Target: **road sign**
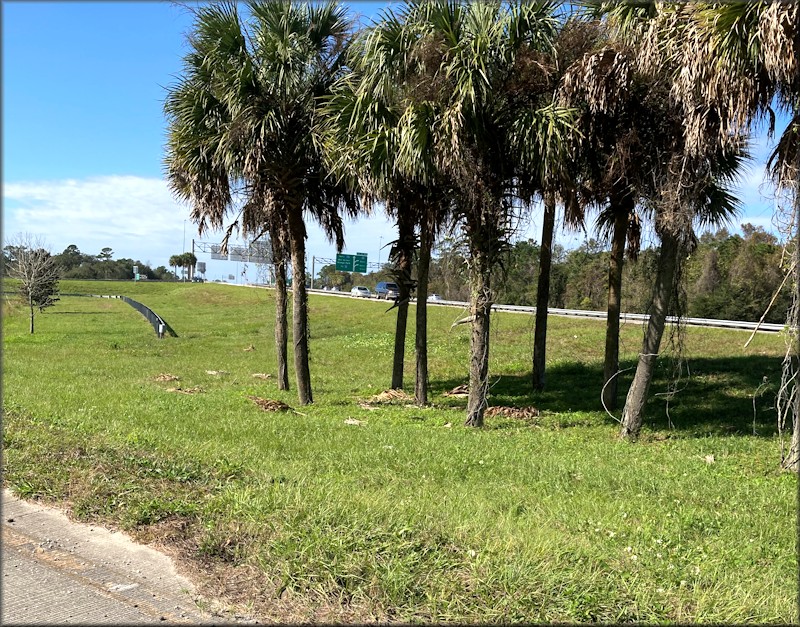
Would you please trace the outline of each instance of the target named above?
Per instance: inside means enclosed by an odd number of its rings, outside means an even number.
[[[354,265],[354,256],[347,254],[337,254],[336,259],[336,270],[339,271],[352,272]]]
[[[368,257],[366,253],[357,253],[354,260],[354,272],[365,273],[367,272],[367,263]]]

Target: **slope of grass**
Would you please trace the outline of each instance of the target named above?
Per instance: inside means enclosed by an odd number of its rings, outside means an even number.
[[[533,328],[530,316],[502,314],[492,317],[492,404],[539,408],[538,419],[490,418],[482,431],[463,428],[465,400],[442,394],[466,380],[469,328],[450,324],[464,314],[452,308],[429,307],[432,407],[420,408],[404,402],[370,405],[363,402],[389,386],[395,313],[385,314],[386,304],[325,296],[310,297],[314,405],[297,408],[294,391],[279,392],[273,379],[253,378],[253,373],[274,373],[273,306],[270,291],[212,284],[63,283],[63,292],[122,293],[151,307],[173,326],[180,337],[159,340],[139,313],[120,301],[68,297],[38,318],[36,335],[28,335],[24,313],[11,302],[4,306],[4,479],[20,495],[69,504],[76,517],[120,526],[146,540],[164,543],[208,573],[219,573],[216,588],[266,618],[289,620],[507,621],[796,622],[796,477],[777,471],[780,449],[772,407],[783,346],[780,337],[761,335],[745,350],[746,332],[688,329],[684,344],[688,363],[675,395],[653,397],[642,441],[633,445],[616,440],[616,422],[598,407],[604,324],[553,317],[548,328],[548,391],[534,395],[528,381]],[[634,365],[642,328],[630,324],[622,330],[623,367]],[[294,411],[263,412],[250,397],[283,401]],[[413,315],[406,354],[407,390],[413,387]],[[653,392],[665,392],[671,367],[665,359]],[[180,381],[156,381],[164,372],[180,377]],[[167,390],[171,388],[200,389],[191,395]]]

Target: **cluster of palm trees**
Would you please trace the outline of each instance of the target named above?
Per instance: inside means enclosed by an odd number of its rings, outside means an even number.
[[[177,276],[177,268],[185,269],[188,270],[189,280],[192,280],[196,266],[198,261],[196,256],[193,253],[188,252],[177,255],[172,255],[169,259],[169,264]]]
[[[636,259],[643,222],[650,220],[661,243],[652,310],[636,373],[623,409],[622,436],[637,438],[653,368],[683,259],[693,246],[695,225],[723,221],[734,215],[738,205],[728,190],[745,158],[750,125],[774,105],[788,109],[793,117],[770,164],[778,183],[796,193],[798,176],[798,6],[778,3],[724,4],[594,3],[578,12],[572,5],[521,0],[410,0],[400,8],[386,9],[370,26],[357,30],[337,2],[313,4],[266,0],[249,2],[242,14],[234,3],[198,7],[180,82],[170,88],[165,106],[169,127],[165,164],[172,191],[190,204],[197,227],[238,229],[248,237],[270,236],[277,270],[276,333],[280,387],[288,389],[285,275],[290,262],[293,275],[293,327],[295,367],[300,403],[311,403],[305,282],[305,219],[314,218],[342,250],[344,217],[370,212],[379,204],[396,220],[398,232],[390,253],[400,287],[392,387],[402,387],[405,334],[409,296],[416,289],[416,400],[427,403],[426,296],[431,247],[442,228],[460,226],[469,252],[471,344],[466,425],[481,426],[488,401],[488,362],[493,285],[516,226],[543,201],[542,236],[532,386],[544,388],[549,257],[558,207],[566,223],[581,226],[594,209],[598,226],[611,242],[603,404],[616,406],[621,272],[624,257]]]

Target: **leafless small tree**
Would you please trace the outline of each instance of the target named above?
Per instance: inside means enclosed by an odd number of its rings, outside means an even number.
[[[7,249],[11,256],[8,273],[10,277],[19,281],[19,293],[30,309],[30,333],[34,334],[34,317],[36,308],[41,312],[46,308],[54,305],[58,298],[58,283],[60,276],[60,271],[50,253],[40,239],[28,234],[20,234],[12,241]]]

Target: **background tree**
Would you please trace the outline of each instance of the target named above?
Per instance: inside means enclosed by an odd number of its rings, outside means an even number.
[[[184,264],[185,260],[182,254],[178,255],[171,255],[169,259],[169,265],[173,267],[173,270],[177,277],[177,268],[184,268]]]
[[[21,234],[10,244],[11,254],[9,269],[9,276],[19,282],[18,290],[22,298],[29,308],[30,321],[29,330],[32,335],[34,332],[35,310],[43,311],[47,308],[54,305],[58,298],[59,269],[50,253],[40,240],[28,234]]]

